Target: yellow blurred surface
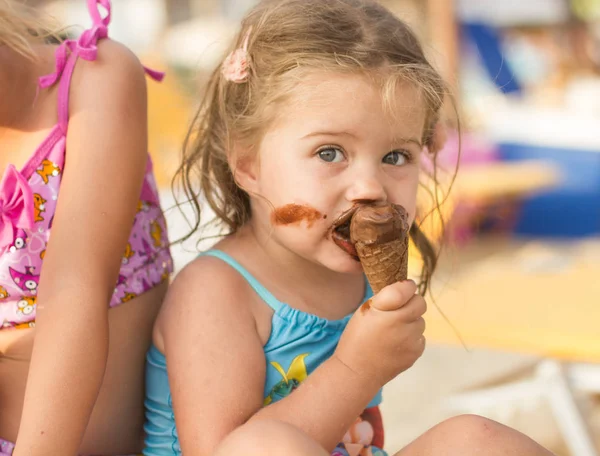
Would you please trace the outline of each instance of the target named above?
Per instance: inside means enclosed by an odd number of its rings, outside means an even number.
[[[449,253],[444,260],[444,273],[433,288],[436,302],[456,327],[468,346],[506,350],[587,362],[600,362],[600,240],[571,243],[520,243],[516,241],[507,241],[492,245],[479,242],[468,248]],[[427,339],[432,342],[459,344],[458,338],[437,310],[433,305],[427,315]]]
[[[523,197],[550,188],[559,182],[560,176],[556,167],[541,161],[516,161],[512,162],[494,162],[482,165],[476,165],[461,169],[458,174],[453,190],[455,198],[482,201],[493,199]]]
[[[174,173],[181,159],[182,147],[193,114],[192,109],[192,101],[181,89],[182,83],[173,72],[167,72],[165,79],[159,83],[148,79],[148,136],[149,150],[154,162],[154,167],[158,186],[164,188],[169,186]],[[153,58],[143,58],[144,63],[153,68],[161,69],[166,66]]]

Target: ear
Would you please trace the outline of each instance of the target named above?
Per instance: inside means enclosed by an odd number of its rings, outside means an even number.
[[[259,161],[257,154],[253,151],[236,144],[233,148],[228,157],[229,165],[237,185],[245,191],[250,194],[258,192]]]

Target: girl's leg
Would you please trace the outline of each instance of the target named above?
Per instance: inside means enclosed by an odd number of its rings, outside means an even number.
[[[295,427],[289,424],[275,420],[257,420],[246,424],[232,432],[216,449],[212,456],[237,456],[241,455],[248,456],[329,456],[329,454],[312,439]]]
[[[394,456],[553,456],[550,452],[522,433],[494,421],[474,415],[462,415],[447,420],[434,427],[399,452]],[[219,446],[213,456],[237,456],[241,454],[249,456],[328,456],[327,452],[314,441],[295,427],[285,423],[273,420],[263,420],[249,423],[241,427],[228,436]]]
[[[462,415],[447,420],[434,427],[399,452],[394,456],[473,456],[477,455],[496,456],[552,456],[552,453],[542,447],[525,435],[513,429],[491,420],[476,415]]]

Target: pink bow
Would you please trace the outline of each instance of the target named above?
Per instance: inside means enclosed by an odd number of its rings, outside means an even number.
[[[252,26],[250,26],[244,36],[244,40],[241,47],[233,51],[227,56],[222,65],[222,73],[225,79],[238,84],[246,82],[249,76],[250,57],[248,51],[249,38],[252,30]]]
[[[13,242],[16,229],[18,228],[32,230],[34,223],[34,209],[33,194],[26,179],[19,173],[13,165],[9,165],[0,184],[0,247],[5,247]]]

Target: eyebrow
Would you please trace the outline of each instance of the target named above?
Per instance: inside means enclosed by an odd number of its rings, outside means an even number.
[[[306,135],[301,138],[304,139],[319,136],[349,136],[353,138],[357,138],[356,135],[348,131],[340,131],[336,132],[330,131],[320,131],[316,132],[313,132]],[[418,139],[414,138],[401,138],[396,141],[404,143],[413,143],[420,147],[418,148],[423,148],[422,143]]]
[[[418,139],[414,138],[408,138],[406,139],[401,139],[398,141],[405,143],[413,143],[420,147],[418,148],[423,148],[423,145]]]
[[[338,132],[330,131],[319,131],[317,132],[313,132],[306,135],[302,137],[302,139],[309,138],[317,136],[350,136],[354,138],[358,137],[354,134],[348,131],[336,131]]]

